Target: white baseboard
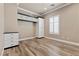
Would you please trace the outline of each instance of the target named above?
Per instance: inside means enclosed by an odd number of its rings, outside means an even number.
[[[50,39],[61,42],[72,45],[77,46],[79,46],[79,43],[72,42],[64,40],[53,38],[44,36],[46,37],[44,38]]]
[[[31,39],[36,38],[34,37],[28,37],[18,40],[21,41]]]

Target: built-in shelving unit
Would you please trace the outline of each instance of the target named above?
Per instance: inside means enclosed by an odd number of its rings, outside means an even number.
[[[38,22],[37,18],[36,18],[29,16],[21,14],[17,14],[18,18],[17,16],[18,20],[23,21],[34,22]]]
[[[44,19],[39,17],[40,18],[36,18],[32,16],[30,16],[26,14],[20,13],[20,11],[17,15],[18,22],[19,21],[31,22],[36,23],[36,37],[39,38],[44,37]],[[21,10],[24,12],[27,12],[25,11]]]
[[[30,16],[18,14],[18,21],[20,21],[31,22],[36,23],[36,37],[40,38],[43,37],[44,37],[44,19],[40,18],[28,17]]]

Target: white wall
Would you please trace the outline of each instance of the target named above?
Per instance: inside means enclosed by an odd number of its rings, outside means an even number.
[[[1,4],[0,2],[0,56],[2,54],[4,45],[3,38],[4,26],[4,4]]]
[[[5,16],[4,14],[5,18],[5,22],[4,20],[5,24],[3,25],[5,25],[4,27],[4,31],[7,32],[17,32],[18,31],[17,20],[17,4],[15,3],[5,3],[4,6],[4,10],[5,14],[4,12]]]
[[[68,41],[73,42],[79,43],[79,3],[74,3],[70,5],[60,9],[54,12],[52,12],[45,16],[45,36],[53,38],[58,38],[59,39]],[[59,34],[58,35],[56,34],[50,34],[49,31],[49,18],[55,15],[59,15],[59,20],[60,18],[59,23],[60,21],[59,25],[60,23],[59,27],[60,25],[59,30]]]
[[[18,21],[18,28],[20,36],[20,39],[29,38],[30,37],[34,37],[35,35],[35,26],[33,22],[20,21]]]

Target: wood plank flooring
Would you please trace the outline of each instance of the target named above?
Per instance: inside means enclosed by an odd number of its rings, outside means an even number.
[[[22,40],[19,44],[19,46],[8,49],[7,48],[4,52],[4,56],[79,56],[79,47],[69,45],[59,42],[49,39],[43,38],[41,39],[31,39],[23,41]]]

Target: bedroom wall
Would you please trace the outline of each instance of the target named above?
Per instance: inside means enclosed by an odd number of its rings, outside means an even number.
[[[18,21],[18,28],[20,36],[20,38],[21,40],[27,38],[34,37],[35,35],[35,26],[33,22],[20,21]]]
[[[0,55],[2,55],[4,45],[3,38],[4,26],[4,4],[2,3],[0,3]]]
[[[4,31],[7,32],[17,32],[18,31],[17,20],[17,4],[15,3],[5,3],[4,6],[4,10],[5,14],[4,12],[5,16],[5,25],[4,23],[5,27],[4,25]]]
[[[57,38],[63,40],[74,42],[79,43],[79,4],[72,4],[70,5],[65,7],[54,12],[50,13],[46,15],[45,15],[44,19],[45,17],[45,36],[53,38]],[[60,26],[59,24],[60,28],[60,33],[58,34],[50,34],[49,31],[49,17],[53,16],[54,15],[59,15],[60,17]]]
[[[19,32],[20,38],[21,39],[25,38],[34,37],[35,33],[34,27],[35,27],[33,23],[29,22],[22,22],[24,21],[20,22],[22,21],[17,21],[17,4],[15,3],[5,3],[4,6],[4,10],[5,14],[4,12],[5,16],[4,14],[5,18],[4,31],[5,32]]]

